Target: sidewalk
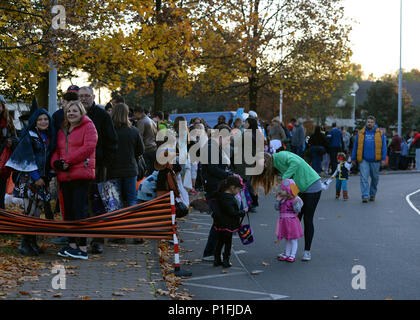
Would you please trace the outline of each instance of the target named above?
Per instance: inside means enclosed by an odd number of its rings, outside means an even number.
[[[158,249],[158,240],[152,240],[146,239],[143,244],[133,244],[129,238],[126,244],[116,244],[108,243],[104,245],[104,253],[99,255],[89,254],[89,260],[83,260],[59,257],[57,253],[59,246],[49,244],[50,237],[38,242],[47,252],[35,258],[23,258],[25,262],[39,263],[43,266],[38,272],[26,273],[32,275],[22,277],[15,288],[11,288],[1,292],[0,299],[5,300],[97,300],[105,299],[110,300],[167,300],[170,298],[156,293],[158,289],[165,290],[166,286],[163,280],[159,262]],[[60,274],[52,269],[55,267],[65,271],[65,280],[59,280]],[[65,289],[57,288],[60,284],[65,285]],[[17,252],[16,257],[22,258]]]

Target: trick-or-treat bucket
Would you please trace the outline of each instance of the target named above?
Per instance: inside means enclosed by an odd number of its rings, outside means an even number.
[[[254,239],[251,227],[249,224],[242,225],[241,223],[240,229],[239,227],[238,234],[240,239],[243,244],[246,245],[253,243]]]

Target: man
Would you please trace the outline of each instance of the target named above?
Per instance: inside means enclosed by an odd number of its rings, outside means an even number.
[[[331,166],[332,173],[334,173],[337,167],[338,162],[337,161],[337,154],[343,150],[342,132],[336,127],[336,123],[332,123],[332,128],[327,135],[328,147],[328,151],[330,156]]]
[[[389,145],[390,152],[389,157],[389,165],[390,169],[395,170],[397,170],[399,167],[400,158],[402,149],[402,138],[398,135],[398,131],[397,130],[393,130],[393,137]]]
[[[227,125],[226,121],[226,117],[224,115],[220,115],[218,118],[218,122],[217,125],[215,125],[213,129],[220,129],[218,128],[226,125]]]
[[[293,125],[291,141],[291,151],[297,155],[303,158],[303,154],[305,141],[305,136],[304,129],[301,123],[296,120],[295,118],[291,119],[291,124]]]
[[[375,117],[369,116],[367,119],[366,126],[358,132],[353,148],[352,159],[353,164],[359,163],[360,171],[360,181],[362,196],[362,202],[366,203],[370,201],[375,201],[377,191],[377,187],[379,179],[379,171],[381,162],[384,166],[387,153],[387,148],[386,139],[383,131],[378,128]],[[369,187],[369,175],[371,178],[371,182]]]
[[[118,148],[118,138],[110,115],[102,108],[94,102],[95,96],[92,88],[88,87],[81,87],[79,91],[79,97],[87,112],[87,115],[93,122],[97,131],[98,139],[96,148],[95,171],[95,182],[102,182],[106,181],[106,168],[113,162],[113,156],[116,152]],[[103,251],[101,244],[104,240],[100,238],[94,238],[91,244],[92,252],[93,254],[102,253]],[[92,194],[93,189],[93,185],[92,183],[89,193]],[[90,215],[92,215],[91,208],[91,204],[90,207]]]
[[[157,144],[156,141],[157,127],[155,122],[147,116],[144,108],[139,106],[134,108],[134,119],[137,120],[137,127],[141,136],[143,140],[144,146],[144,152],[143,157],[145,161],[147,169],[146,176],[152,174],[154,170],[154,164],[156,157]]]
[[[275,141],[273,140],[278,140],[282,142],[283,143],[287,138],[287,137],[284,130],[281,125],[279,120],[275,118],[271,120],[271,125],[269,128],[268,136],[271,142]]]

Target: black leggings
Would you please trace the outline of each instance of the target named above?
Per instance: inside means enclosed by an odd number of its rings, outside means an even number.
[[[314,215],[316,208],[321,196],[321,191],[315,193],[303,193],[299,194],[304,204],[301,211],[298,216],[300,221],[304,217],[304,227],[305,247],[305,251],[310,251],[311,247],[312,240],[314,235],[314,226],[313,221]]]
[[[224,231],[217,231],[218,235],[218,239],[215,251],[215,257],[220,258],[223,246],[224,246],[224,249],[223,258],[229,258],[231,253],[232,240],[233,234],[232,232]]]

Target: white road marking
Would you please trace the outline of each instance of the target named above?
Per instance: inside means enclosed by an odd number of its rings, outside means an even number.
[[[420,189],[406,196],[406,200],[410,206],[416,213],[420,215],[420,210],[416,208],[412,202],[411,203],[410,197],[420,192]]]
[[[237,273],[232,273],[220,274],[197,277],[194,277],[186,279],[183,280],[185,281],[192,281],[196,280],[211,279],[215,278],[231,276],[237,275],[241,275],[248,274],[245,272],[235,272]]]
[[[204,235],[208,236],[208,233],[193,232],[191,231],[181,230],[180,232],[181,234],[184,233],[196,234],[200,235]]]
[[[250,294],[261,295],[266,295],[270,296],[273,300],[277,300],[281,299],[288,298],[288,296],[280,295],[276,294],[272,294],[264,292],[253,291],[238,289],[222,287],[199,284],[184,282],[184,285],[207,288],[212,289],[228,291],[238,292]]]

